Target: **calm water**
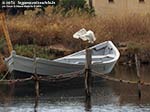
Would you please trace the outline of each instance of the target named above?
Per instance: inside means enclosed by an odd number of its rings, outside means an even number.
[[[23,83],[9,86],[4,85],[0,85],[0,112],[34,112],[32,111],[39,112],[93,112],[111,112],[109,111],[116,112],[149,112],[150,110],[150,87],[146,86],[142,86],[141,88],[142,92],[141,100],[140,101],[138,97],[137,86],[136,84],[124,84],[117,82],[110,81],[98,79],[94,79],[95,83],[93,85],[91,100],[92,101],[87,101],[85,100],[83,84],[83,80],[74,79],[69,82],[65,83],[60,83],[59,85],[53,84],[54,85],[49,84],[49,85],[41,82],[40,87],[40,98],[39,98],[37,107],[35,109],[35,94],[33,82],[27,84]],[[114,70],[110,75],[114,77],[115,77],[128,80],[137,80],[136,74],[135,67],[125,66],[117,66]],[[150,82],[150,66],[142,66],[140,70],[141,76],[143,81],[148,82]]]

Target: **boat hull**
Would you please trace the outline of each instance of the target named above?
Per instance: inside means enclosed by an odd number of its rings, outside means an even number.
[[[9,71],[11,72],[15,71],[16,72],[18,71],[19,72],[32,74],[36,74],[35,73],[39,75],[51,76],[63,74],[74,72],[84,69],[84,66],[83,65],[79,65],[67,64],[56,62],[49,60],[42,59],[36,58],[36,61],[34,61],[34,59],[21,56],[14,55],[7,60],[7,64],[9,67]]]
[[[20,75],[21,71],[23,75],[23,73],[34,74],[35,74],[35,73],[39,75],[47,76],[51,76],[63,74],[75,72],[79,71],[84,69],[84,65],[80,65],[66,64],[53,61],[46,60],[42,59],[36,59],[36,63],[35,64],[34,59],[29,58],[25,58],[21,56],[13,56],[12,58],[11,56],[8,62],[9,66],[9,71],[12,72],[16,73],[17,71]],[[102,63],[96,64],[92,64],[92,70],[93,70],[100,73],[105,74],[110,73],[113,68],[116,62],[114,61],[115,62],[107,63]]]
[[[80,51],[71,55],[65,56],[65,57],[54,60],[50,60],[39,58],[35,58],[35,59],[22,56],[18,55],[17,56],[14,50],[11,55],[11,56],[5,59],[5,61],[8,67],[10,72],[13,73],[11,72],[17,73],[15,72],[21,73],[36,74],[44,76],[52,76],[63,74],[76,72],[84,69],[85,63],[85,50],[81,50],[83,51]],[[108,41],[90,48],[91,50],[92,48],[92,66],[91,64],[92,70],[93,70],[102,74],[105,74],[110,73],[118,59],[120,54],[119,53],[115,46],[111,43],[113,42]]]

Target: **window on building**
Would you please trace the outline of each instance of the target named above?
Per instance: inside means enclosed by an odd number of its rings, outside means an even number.
[[[114,0],[108,0],[109,3],[114,3]]]
[[[139,0],[139,3],[144,3],[146,1],[144,0]]]

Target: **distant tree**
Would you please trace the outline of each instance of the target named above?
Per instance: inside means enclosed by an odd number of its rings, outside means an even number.
[[[2,7],[2,2],[3,0],[1,0],[0,2],[0,11],[4,11],[9,14],[12,15],[21,14],[19,13],[24,13],[25,10],[30,10],[28,9],[32,10],[30,9],[34,10],[34,8],[2,8],[1,5]],[[49,1],[49,2],[53,1],[57,4],[54,4],[54,6],[57,6],[59,2],[59,0],[19,0],[21,2],[30,2],[39,1],[40,2]],[[15,1],[17,4],[18,0],[5,0],[4,0],[6,2],[9,1]],[[49,5],[41,5],[44,6],[40,8],[43,10],[45,10],[43,9]]]
[[[59,6],[62,6],[65,10],[66,11],[71,10],[69,9],[75,8],[80,9],[78,8],[83,9],[86,3],[86,1],[84,0],[61,0],[59,4],[61,5]]]

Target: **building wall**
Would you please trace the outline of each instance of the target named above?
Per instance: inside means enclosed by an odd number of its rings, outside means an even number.
[[[118,14],[134,13],[136,13],[145,14],[150,13],[150,0],[144,0],[144,2],[139,2],[139,0],[114,0],[114,2],[109,2],[109,0],[93,0],[93,5],[95,9],[97,15],[102,15],[100,14],[105,15],[103,14],[108,15],[113,14],[111,15]]]

